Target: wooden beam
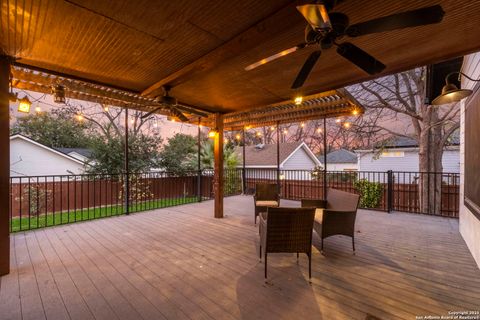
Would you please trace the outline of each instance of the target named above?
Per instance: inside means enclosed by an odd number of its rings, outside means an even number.
[[[0,241],[0,276],[10,273],[10,240],[9,235],[10,189],[10,159],[9,106],[9,84],[10,66],[9,59],[5,56],[0,56],[0,156]]]
[[[270,39],[275,35],[291,28],[300,18],[295,7],[296,3],[292,2],[286,6],[241,33],[200,58],[161,80],[153,84],[142,92],[142,95],[152,97],[158,95],[162,88],[162,86],[167,84],[174,87],[202,73],[205,73],[213,69],[222,63],[237,56],[238,55],[247,51]]]
[[[214,198],[214,214],[215,218],[223,218],[223,207],[224,185],[223,175],[224,171],[223,158],[223,115],[216,113],[215,120],[216,128],[218,131],[214,139],[214,184],[213,182],[215,200]]]

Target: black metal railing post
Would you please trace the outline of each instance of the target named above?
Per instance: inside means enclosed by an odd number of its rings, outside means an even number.
[[[393,209],[393,196],[394,192],[393,187],[393,172],[392,170],[388,170],[387,173],[387,211],[390,213]]]
[[[128,108],[125,108],[125,129],[124,156],[124,169],[125,173],[124,188],[124,196],[125,214],[129,214],[130,199],[130,195],[129,188],[130,190],[129,171],[129,147],[128,142],[129,138],[129,134],[128,121],[129,123],[128,114]]]

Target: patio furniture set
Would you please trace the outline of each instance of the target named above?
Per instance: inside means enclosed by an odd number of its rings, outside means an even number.
[[[311,278],[311,254],[313,229],[321,239],[321,249],[323,253],[323,243],[325,238],[335,235],[344,235],[352,238],[352,248],[355,253],[355,239],[354,235],[356,214],[360,197],[359,195],[329,188],[326,200],[320,199],[301,199],[301,208],[281,207],[278,186],[274,184],[257,184],[254,197],[255,211],[255,225],[259,216],[260,249],[259,247],[260,260],[264,253],[265,273],[267,279],[267,259],[268,253],[297,253],[297,260],[300,253],[305,253],[309,260],[309,278]]]

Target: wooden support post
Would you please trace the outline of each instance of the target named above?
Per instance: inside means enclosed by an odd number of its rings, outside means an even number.
[[[215,116],[215,125],[217,130],[217,134],[215,135],[214,142],[214,197],[215,195],[214,204],[214,214],[215,218],[223,218],[223,207],[224,185],[224,181],[223,176],[224,172],[223,157],[223,146],[224,142],[223,137],[223,119],[224,121],[223,115],[217,113]]]
[[[10,159],[9,106],[9,86],[10,64],[9,58],[5,56],[0,56],[0,276],[10,273],[10,236],[9,232],[10,192]]]

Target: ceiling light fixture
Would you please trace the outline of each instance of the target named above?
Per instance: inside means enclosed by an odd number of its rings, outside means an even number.
[[[303,97],[301,96],[297,96],[294,100],[295,105],[301,105],[303,101]]]
[[[445,83],[446,83],[442,89],[442,93],[432,101],[432,105],[440,105],[447,104],[460,101],[465,98],[471,95],[473,91],[468,89],[460,89],[454,84],[449,81],[449,79],[451,76],[456,74],[465,76],[469,80],[476,82],[480,81],[480,79],[474,79],[468,76],[462,72],[450,72],[445,78]]]

